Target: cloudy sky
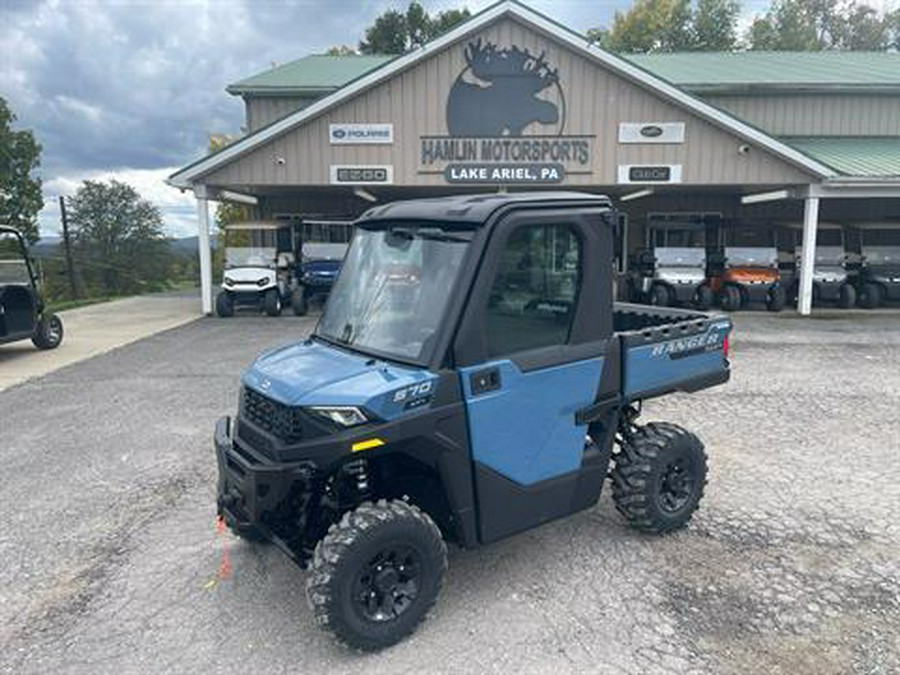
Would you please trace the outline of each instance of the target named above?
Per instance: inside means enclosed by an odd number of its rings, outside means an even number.
[[[242,122],[242,101],[225,93],[224,86],[272,66],[339,44],[356,44],[364,28],[387,7],[406,7],[406,0],[196,0],[0,0],[0,92],[18,117],[17,127],[33,129],[44,149],[41,170],[47,207],[40,218],[44,235],[58,231],[57,195],[71,195],[83,179],[116,177],[130,183],[164,210],[168,232],[185,236],[195,229],[193,200],[162,184],[163,177],[205,153],[209,133],[236,133]],[[630,0],[531,0],[531,6],[578,30],[608,24],[615,10],[629,6]],[[429,12],[464,5],[475,12],[493,3],[489,0],[423,0]],[[746,13],[768,4],[763,0],[744,0]]]

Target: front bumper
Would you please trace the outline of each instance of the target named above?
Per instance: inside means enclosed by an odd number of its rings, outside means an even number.
[[[742,287],[746,294],[748,302],[753,303],[763,303],[768,300],[770,291],[778,285],[768,282],[744,282]]]
[[[218,471],[217,511],[234,531],[253,529],[271,538],[272,517],[298,485],[302,489],[310,484],[315,474],[315,467],[309,461],[295,462],[277,462],[261,455],[250,448],[236,443],[233,437],[231,419],[226,416],[217,421],[214,436],[214,442]]]

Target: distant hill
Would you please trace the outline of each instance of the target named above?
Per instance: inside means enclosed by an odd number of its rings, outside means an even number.
[[[169,240],[170,247],[173,252],[179,255],[197,255],[198,251],[198,238],[197,236]],[[216,235],[211,235],[210,238],[212,247],[216,249],[217,243],[217,239]]]
[[[41,238],[38,242],[31,246],[32,255],[39,257],[47,257],[56,255],[60,255],[64,252],[61,250],[62,238],[58,236],[47,236]],[[173,254],[181,256],[196,256],[198,252],[198,237],[194,236],[168,240],[169,247]],[[210,238],[213,249],[217,244],[217,236],[212,234]]]

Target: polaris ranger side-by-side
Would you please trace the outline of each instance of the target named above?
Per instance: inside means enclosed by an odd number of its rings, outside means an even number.
[[[393,644],[414,630],[436,599],[447,564],[446,541],[471,549],[595,505],[607,476],[611,476],[614,503],[630,524],[642,532],[665,533],[686,526],[703,494],[708,467],[702,442],[693,434],[671,423],[637,424],[642,400],[677,391],[694,391],[729,380],[727,316],[612,302],[614,212],[607,197],[562,192],[465,196],[395,203],[373,208],[356,221],[356,233],[325,310],[311,338],[264,354],[244,373],[237,419],[222,418],[215,427],[219,514],[238,536],[271,540],[309,571],[306,591],[316,619],[348,644],[368,651]]]

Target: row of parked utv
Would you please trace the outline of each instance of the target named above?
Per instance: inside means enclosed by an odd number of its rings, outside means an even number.
[[[769,311],[777,312],[797,302],[799,291],[799,274],[802,246],[793,246],[786,251],[776,246],[720,246],[707,248],[697,237],[684,237],[682,232],[673,233],[657,229],[648,236],[648,246],[632,256],[625,280],[625,293],[628,301],[659,306],[689,305],[704,310],[716,305],[727,311],[736,311],[763,304]],[[814,259],[813,305],[830,304],[847,309],[857,306],[872,310],[887,302],[900,300],[900,228],[870,226],[855,231],[856,251],[847,250],[844,229],[835,225],[825,225],[820,228]],[[654,245],[659,243],[688,245]]]

